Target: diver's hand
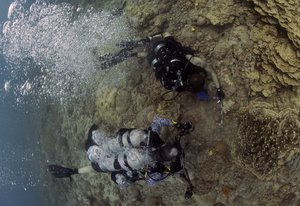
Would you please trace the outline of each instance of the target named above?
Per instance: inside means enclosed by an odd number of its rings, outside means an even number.
[[[186,200],[191,198],[193,194],[193,193],[192,189],[188,188],[185,193],[184,197]]]
[[[180,134],[183,135],[189,134],[194,129],[192,123],[190,122],[185,122],[181,123],[177,123],[172,125],[178,129]]]
[[[191,122],[185,122],[181,123],[177,123],[172,126],[176,127],[177,129],[184,130],[188,130],[192,129],[193,126]]]
[[[216,93],[217,99],[217,103],[220,103],[225,97],[225,95],[222,89],[220,88],[218,88]]]

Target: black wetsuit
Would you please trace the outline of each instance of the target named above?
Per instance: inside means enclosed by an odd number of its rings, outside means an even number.
[[[153,67],[156,77],[167,90],[173,90],[178,92],[185,91],[190,91],[191,88],[188,82],[188,77],[193,74],[198,73],[207,78],[207,72],[202,68],[191,63],[186,57],[187,54],[192,54],[192,51],[186,47],[184,47],[171,36],[169,36],[164,38],[160,37],[154,37],[150,42],[148,50],[148,57],[147,57],[149,64]],[[162,49],[157,49],[162,45],[166,46]]]

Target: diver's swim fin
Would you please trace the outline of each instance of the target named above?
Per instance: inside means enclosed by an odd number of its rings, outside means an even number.
[[[88,137],[86,141],[85,142],[85,150],[87,151],[89,147],[95,144],[92,138],[92,133],[93,131],[98,129],[98,126],[95,124],[93,124],[89,130],[88,135]]]
[[[126,60],[127,58],[137,56],[137,52],[134,52],[129,49],[129,50],[125,48],[115,54],[110,54],[110,53],[99,57],[100,65],[99,70],[104,70],[114,66]]]
[[[48,165],[48,169],[52,175],[56,178],[60,178],[71,177],[71,175],[78,174],[78,169],[74,168],[75,169],[63,167],[59,165]]]

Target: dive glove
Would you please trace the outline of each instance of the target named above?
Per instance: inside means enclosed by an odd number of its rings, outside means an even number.
[[[193,188],[192,187],[188,187],[185,193],[184,197],[186,200],[191,198],[193,194]]]
[[[193,125],[189,122],[185,122],[181,123],[176,123],[172,125],[177,128],[179,130],[184,134],[186,134],[190,132],[193,128]]]
[[[217,88],[217,94],[216,92],[217,99],[217,103],[220,103],[225,97],[225,95],[222,89],[221,88]]]

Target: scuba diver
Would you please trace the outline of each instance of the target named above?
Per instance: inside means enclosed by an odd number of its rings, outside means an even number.
[[[222,89],[215,73],[207,64],[203,59],[194,56],[195,51],[190,48],[182,46],[175,38],[168,33],[163,34],[156,34],[150,37],[136,41],[123,41],[118,44],[122,49],[118,53],[112,54],[107,54],[99,58],[101,64],[100,69],[106,69],[115,65],[125,60],[130,57],[146,57],[154,72],[156,77],[167,90],[179,92],[188,91],[195,93],[198,99],[203,100],[208,100],[209,98],[204,87],[206,78],[210,76],[215,84],[216,90],[217,103],[219,103],[226,97]],[[146,52],[136,52],[134,49],[141,46],[146,46],[147,48]]]
[[[144,180],[150,187],[171,175],[178,174],[186,181],[188,185],[185,194],[185,198],[188,199],[192,196],[194,187],[191,182],[187,170],[184,166],[184,152],[180,144],[181,137],[191,132],[193,128],[192,123],[177,123],[171,120],[158,117],[155,117],[149,128],[144,130],[135,128],[121,128],[112,138],[108,138],[97,125],[93,125],[88,132],[88,137],[85,143],[88,158],[91,162],[90,166],[79,168],[69,168],[58,165],[49,165],[48,168],[54,177],[59,178],[71,177],[72,175],[96,172],[110,173],[113,181],[119,186],[123,187],[140,180]],[[173,126],[180,130],[173,143],[165,143],[160,137],[160,131],[162,126]]]

